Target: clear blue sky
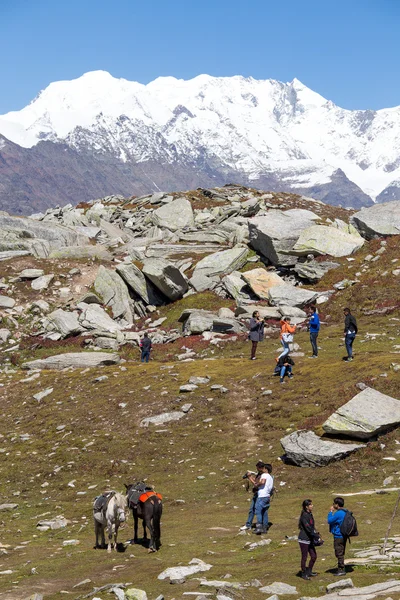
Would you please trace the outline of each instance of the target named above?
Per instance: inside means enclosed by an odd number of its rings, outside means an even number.
[[[400,0],[120,0],[0,0],[0,113],[22,108],[52,81],[75,78],[90,70],[106,70],[115,76],[146,83],[159,76],[169,75],[186,79],[204,73],[219,76],[241,75],[290,81],[295,77],[313,89],[342,107],[377,109],[400,104],[400,34]]]

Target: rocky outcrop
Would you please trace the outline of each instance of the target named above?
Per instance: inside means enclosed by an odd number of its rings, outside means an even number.
[[[101,265],[99,268],[96,279],[94,283],[94,289],[101,298],[104,304],[110,307],[114,318],[122,318],[129,323],[133,323],[133,317],[128,289],[125,283],[116,272],[108,269]]]
[[[171,301],[174,301],[182,297],[188,291],[188,282],[181,272],[176,266],[161,259],[146,259],[144,262],[142,272],[161,293]]]
[[[270,211],[267,215],[253,218],[249,220],[248,224],[249,228],[249,241],[252,248],[253,248],[270,262],[274,265],[283,265],[287,266],[294,265],[298,259],[290,254],[301,233],[305,229],[313,225],[316,220],[319,220],[319,216],[310,211],[301,209],[292,209],[287,211],[276,210]]]
[[[113,353],[91,352],[79,352],[77,353],[68,353],[51,356],[47,358],[29,361],[22,364],[22,369],[32,370],[35,369],[50,369],[61,370],[69,367],[78,368],[97,367],[101,366],[114,365],[120,363],[120,358],[118,354]]]
[[[368,240],[381,236],[400,235],[400,200],[380,204],[376,204],[369,208],[365,208],[353,215],[350,220],[364,238]]]
[[[329,227],[322,225],[314,225],[302,231],[297,241],[292,248],[291,253],[298,256],[305,256],[309,254],[318,255],[327,255],[335,257],[341,257],[350,255],[361,248],[364,243],[364,239],[356,232],[351,234],[334,227]]]
[[[333,462],[344,459],[352,453],[366,446],[359,444],[347,444],[321,440],[316,434],[311,431],[302,430],[294,432],[281,439],[281,444],[285,453],[285,460],[301,467],[318,467],[325,466]]]
[[[368,440],[372,437],[382,433],[400,424],[400,401],[371,388],[366,388],[337,410],[323,423],[323,428],[326,433],[344,435],[352,438]]]
[[[124,263],[117,266],[116,271],[121,276],[132,291],[148,305],[155,305],[157,306],[163,304],[165,301],[161,295],[150,281],[144,275],[136,265],[132,263]]]
[[[191,203],[185,198],[179,198],[154,211],[152,218],[154,225],[174,231],[186,228],[194,225],[194,218]]]
[[[228,274],[241,268],[245,264],[248,252],[247,247],[238,246],[231,249],[218,252],[205,257],[196,264],[194,275],[199,274],[205,275],[210,277],[215,275]]]

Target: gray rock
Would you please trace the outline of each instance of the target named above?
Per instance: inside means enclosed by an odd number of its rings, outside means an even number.
[[[226,275],[242,267],[245,263],[247,258],[248,250],[246,247],[236,246],[234,248],[217,252],[206,257],[199,261],[196,265],[193,276],[200,274],[205,275],[209,277],[222,274]]]
[[[15,306],[15,300],[8,296],[6,296],[0,295],[0,309],[5,308],[5,309],[12,308]]]
[[[92,304],[80,303],[78,306],[82,311],[79,317],[79,322],[83,328],[90,330],[113,332],[121,331],[120,327],[107,313],[102,307],[97,304]]]
[[[99,245],[82,246],[80,247],[68,246],[62,246],[50,253],[49,258],[64,259],[96,259],[106,261],[111,261],[113,257],[107,249]]]
[[[101,229],[108,237],[112,239],[119,238],[124,242],[128,242],[132,240],[133,236],[132,232],[128,228],[121,229],[117,224],[108,222],[104,219],[100,219],[99,225]]]
[[[105,268],[102,264],[98,270],[97,276],[94,283],[95,290],[106,305],[110,307],[114,318],[123,318],[129,323],[133,323],[133,317],[130,303],[130,299],[128,289],[125,283],[122,279],[116,272]]]
[[[324,422],[323,428],[327,433],[345,435],[352,438],[361,439],[369,439],[374,436],[384,432],[400,424],[400,401],[371,388],[366,388],[341,407]]]
[[[8,260],[14,258],[30,255],[30,251],[26,250],[10,250],[8,251],[1,251],[0,254],[0,261]]]
[[[274,271],[268,271],[264,268],[256,268],[242,274],[242,277],[254,293],[258,298],[268,300],[269,298],[269,290],[273,287],[285,284],[284,280]]]
[[[154,211],[152,218],[154,225],[174,231],[182,229],[186,227],[190,227],[194,226],[194,217],[191,203],[185,198],[179,198]]]
[[[91,304],[96,304],[100,305],[102,304],[102,300],[95,294],[91,292],[88,292],[81,297],[78,302],[80,303]]]
[[[49,395],[53,392],[53,388],[48,388],[44,390],[33,395],[33,398],[37,400],[39,402],[44,398]]]
[[[386,596],[393,593],[394,594],[400,592],[400,580],[389,580],[381,583],[377,583],[362,587],[347,588],[315,598],[307,597],[307,600],[340,600],[343,598],[351,598],[354,600],[371,600],[378,596]],[[381,555],[376,555],[376,558],[381,557]]]
[[[31,284],[31,288],[37,291],[42,291],[48,288],[50,284],[54,278],[54,274],[48,274],[39,277],[33,280]]]
[[[193,384],[197,386],[197,385],[201,385],[209,383],[210,379],[208,376],[204,377],[198,376],[191,376],[189,379],[189,384]]]
[[[369,208],[364,208],[360,211],[356,213],[350,218],[350,222],[354,225],[363,237],[368,240],[381,236],[400,235],[400,231],[399,227],[400,221],[400,200],[380,204],[376,204]]]
[[[144,275],[136,265],[132,263],[128,264],[124,263],[117,266],[116,270],[118,273],[132,290],[148,305],[160,305],[164,303],[163,298],[154,286]]]
[[[218,283],[219,279],[214,277],[214,278],[209,277],[201,273],[195,273],[189,281],[190,286],[197,292],[199,293],[204,291],[213,289]]]
[[[0,329],[0,342],[3,343],[7,342],[7,341],[11,336],[11,331],[7,329],[3,328],[4,329]]]
[[[258,311],[261,318],[274,319],[281,319],[281,314],[278,308],[272,307],[260,306],[256,304],[246,304],[244,305],[240,305],[236,308],[235,312],[235,316],[244,319],[249,319],[254,311]]]
[[[99,348],[106,349],[108,349],[116,351],[118,350],[120,346],[117,340],[112,338],[104,337],[100,337],[102,336],[96,338],[95,342],[95,346]]]
[[[188,290],[188,282],[177,267],[162,259],[145,259],[142,271],[145,275],[163,295],[172,301],[174,301],[182,297]]]
[[[18,509],[18,504],[12,503],[2,503],[4,504],[0,504],[0,511],[15,510],[17,507]]]
[[[275,582],[271,584],[260,588],[259,589],[262,593],[266,593],[280,595],[291,595],[298,594],[296,587],[285,583],[279,582]]]
[[[186,384],[181,386],[180,387],[179,392],[182,393],[186,393],[194,391],[198,388],[198,386],[194,384]]]
[[[207,571],[212,568],[212,565],[206,563],[199,559],[194,558],[190,561],[188,566],[172,567],[168,568],[158,575],[158,580],[171,579],[179,579],[199,572],[203,572]]]
[[[168,412],[157,415],[152,417],[143,418],[140,424],[141,427],[147,427],[150,425],[161,425],[168,422],[180,420],[181,418],[185,416],[185,412],[181,411],[171,411],[173,412]]]
[[[78,320],[78,315],[74,312],[68,312],[61,309],[57,309],[51,313],[47,315],[47,319],[51,326],[51,330],[56,330],[64,337],[77,334],[83,331],[82,327]]]
[[[339,267],[339,263],[332,262],[326,261],[322,262],[312,261],[302,263],[298,263],[295,265],[293,270],[297,273],[298,276],[311,282],[316,282],[320,280],[329,270]]]
[[[96,352],[79,352],[75,353],[68,353],[51,356],[47,358],[29,361],[22,364],[22,369],[32,370],[35,369],[53,369],[60,370],[69,367],[80,368],[97,367],[101,366],[114,365],[120,363],[120,357],[116,353]]]
[[[213,327],[213,323],[215,315],[209,311],[192,309],[188,309],[183,312],[178,320],[183,323],[183,332],[190,334],[200,334],[206,331],[211,331]]]
[[[189,412],[192,407],[192,404],[190,403],[186,403],[181,406],[181,408],[182,412],[187,413]]]
[[[253,218],[248,220],[249,232],[249,243],[257,252],[266,258],[274,265],[284,265],[288,266],[296,264],[298,258],[289,254],[297,241],[302,231],[314,224],[319,217],[311,211],[300,209],[293,209],[288,211],[274,210],[268,211],[267,215]]]
[[[354,585],[350,577],[346,579],[343,579],[332,583],[327,585],[326,590],[327,594],[341,590],[350,588],[354,588]]]
[[[305,256],[311,253],[315,255],[327,255],[335,257],[341,257],[350,255],[361,248],[364,243],[364,239],[356,232],[351,234],[335,227],[331,227],[320,225],[314,225],[302,231],[297,241],[292,248],[291,253],[300,256]]]
[[[53,519],[47,520],[42,520],[37,523],[37,527],[47,527],[52,530],[57,530],[63,528],[65,528],[70,522],[62,516],[58,516]]]
[[[135,588],[129,588],[125,590],[125,594],[126,600],[147,600],[147,593],[143,590]]]
[[[301,430],[292,433],[281,439],[281,444],[286,455],[286,459],[300,467],[314,467],[325,466],[329,463],[343,459],[355,451],[365,447],[363,444],[346,444],[322,440],[312,431]]]
[[[31,305],[31,309],[35,309],[36,308],[43,313],[45,313],[49,312],[50,308],[50,305],[45,300],[41,299],[34,301]]]
[[[44,271],[41,269],[27,268],[20,272],[18,276],[21,280],[28,279],[26,280],[34,279],[38,278],[44,275]]]
[[[290,306],[286,306],[282,305],[284,306],[279,306],[278,310],[282,317],[283,316],[284,316],[303,320],[307,318],[307,313],[301,309],[296,307]]]
[[[227,275],[222,279],[222,283],[225,288],[231,297],[235,299],[238,302],[245,300],[249,300],[251,297],[248,291],[248,287],[246,283],[243,279],[241,273],[237,271],[233,271],[231,274]]]
[[[235,318],[235,314],[231,309],[224,307],[223,307],[219,309],[218,313],[218,317],[221,318],[226,318],[231,319]]]
[[[285,306],[302,307],[310,303],[313,303],[321,292],[316,292],[313,290],[308,290],[300,287],[285,283],[285,284],[271,288],[268,293],[269,297],[269,301],[272,306]]]

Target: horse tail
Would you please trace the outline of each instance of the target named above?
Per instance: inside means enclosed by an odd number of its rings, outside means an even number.
[[[160,527],[162,512],[162,502],[159,498],[158,501],[154,503],[153,512],[153,520],[154,540],[155,546],[158,551],[161,544],[161,527]]]

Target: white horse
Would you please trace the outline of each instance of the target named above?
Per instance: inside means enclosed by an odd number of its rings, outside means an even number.
[[[117,549],[117,540],[118,530],[121,523],[125,522],[127,509],[127,501],[125,496],[117,492],[110,492],[101,496],[94,501],[93,508],[94,523],[95,529],[96,543],[95,548],[106,548],[105,537],[105,529],[107,526],[108,536],[108,540],[107,551],[110,553],[113,548]],[[99,543],[99,537],[101,534],[101,546]],[[112,543],[113,535],[114,531],[114,544]]]

